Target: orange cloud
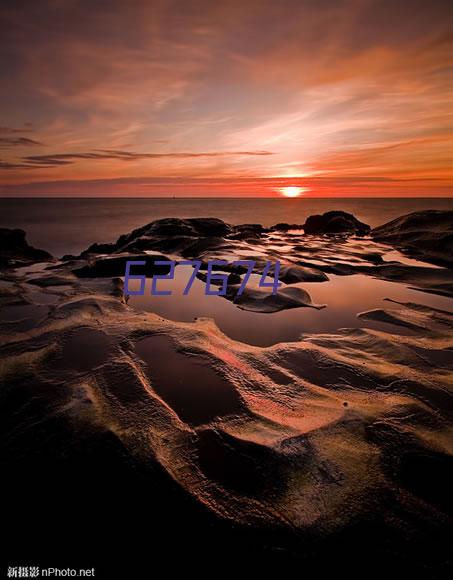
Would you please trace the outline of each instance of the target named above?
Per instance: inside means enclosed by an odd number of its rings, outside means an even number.
[[[3,91],[0,97],[0,182],[5,195],[42,191],[43,186],[70,195],[99,191],[103,194],[119,180],[130,194],[167,195],[165,178],[178,180],[174,185],[192,194],[208,195],[276,195],[270,180],[289,179],[287,186],[309,187],[311,195],[390,195],[390,191],[406,195],[409,190],[418,195],[447,195],[452,181],[453,111],[451,54],[453,50],[448,5],[441,0],[406,2],[402,0],[358,2],[349,0],[311,2],[307,0],[228,2],[171,3],[152,1],[93,3],[88,14],[80,3],[26,0],[2,5],[0,13],[6,23],[2,40],[6,57],[0,67]],[[47,148],[37,154],[36,146],[42,142]],[[31,137],[15,134],[33,129]]]

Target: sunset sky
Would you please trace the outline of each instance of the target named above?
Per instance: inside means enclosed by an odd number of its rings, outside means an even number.
[[[453,196],[453,3],[449,0],[272,0],[174,0],[3,0],[0,9],[1,80],[0,105],[0,196],[98,196],[279,196],[283,187],[299,187],[302,196]]]

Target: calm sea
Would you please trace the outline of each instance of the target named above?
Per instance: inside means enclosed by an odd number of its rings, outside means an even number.
[[[89,199],[73,198],[68,199],[38,198],[7,199],[0,200],[0,227],[19,228],[26,230],[28,242],[37,247],[47,250],[57,257],[67,253],[78,253],[94,242],[108,242],[116,240],[119,235],[159,218],[168,217],[217,217],[231,224],[258,223],[269,226],[279,222],[303,223],[307,216],[332,210],[342,210],[352,213],[359,219],[375,227],[404,214],[425,209],[453,209],[453,198],[425,199],[420,198],[406,199],[399,198],[323,199],[304,198],[298,199],[220,199],[192,198],[181,199],[155,198],[93,198]]]

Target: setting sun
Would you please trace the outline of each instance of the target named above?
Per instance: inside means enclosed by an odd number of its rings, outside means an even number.
[[[281,194],[286,197],[292,198],[300,196],[305,190],[305,188],[294,186],[287,186],[289,187],[284,187],[280,189]]]

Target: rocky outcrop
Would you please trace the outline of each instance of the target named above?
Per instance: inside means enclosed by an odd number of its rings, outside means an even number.
[[[241,295],[236,294],[237,288],[230,287],[226,297],[234,302],[239,308],[253,312],[270,313],[293,308],[305,307],[309,307],[320,310],[326,305],[318,304],[314,304],[308,292],[302,288],[296,287],[289,287],[281,289],[275,294],[271,294],[264,290],[246,287]]]
[[[88,258],[92,255],[127,253],[137,253],[147,251],[153,251],[177,254],[187,258],[203,257],[206,252],[225,251],[236,242],[242,242],[252,244],[266,243],[266,235],[272,232],[276,235],[291,230],[300,230],[304,229],[306,234],[349,234],[364,235],[369,233],[370,227],[356,219],[353,215],[344,212],[336,211],[327,213],[321,216],[310,216],[303,226],[298,224],[279,223],[267,229],[260,224],[230,225],[217,218],[192,218],[188,219],[172,218],[167,218],[156,220],[119,237],[114,244],[97,243],[93,244],[80,254],[79,258]],[[75,259],[75,256],[63,256],[64,260]]]
[[[315,268],[291,265],[292,266],[282,266],[280,270],[279,280],[287,284],[292,284],[302,282],[322,282],[328,280],[328,276],[322,271]]]
[[[351,214],[341,211],[331,211],[320,215],[316,215],[310,216],[302,227],[305,233],[311,235],[338,234],[353,234],[361,236],[366,235],[370,233],[370,226],[360,221]]]
[[[443,266],[453,267],[453,211],[426,210],[428,211],[416,212],[398,218],[372,230],[372,237],[377,241],[393,245],[414,257]]]
[[[148,254],[136,255],[125,254],[120,256],[99,258],[79,268],[74,269],[73,272],[78,278],[86,278],[109,277],[124,276],[127,261],[145,261],[146,265],[141,268],[146,271],[146,275],[159,274],[167,274],[169,271],[169,266],[155,265],[155,261],[165,261],[169,259],[161,255],[152,255]]]
[[[52,255],[43,250],[34,248],[27,243],[25,230],[17,229],[0,228],[0,268],[7,268],[28,265],[33,263],[52,259]]]
[[[298,230],[303,228],[303,226],[299,224],[278,223],[270,227],[271,231],[280,231],[284,232],[292,230]]]
[[[233,228],[218,218],[193,218],[189,219],[169,218],[165,218],[157,220],[120,237],[114,245],[114,251],[117,251],[141,238],[158,238],[179,237],[190,238],[223,237],[230,233]]]
[[[245,240],[250,239],[254,240],[259,239],[266,230],[261,224],[241,224],[243,225],[233,226],[233,233],[229,235],[229,239],[240,240]]]
[[[74,263],[68,265],[78,278],[95,278],[124,276],[126,260],[146,260],[152,270],[153,259],[181,259],[200,260],[205,264],[210,260],[221,260],[227,263],[220,270],[241,275],[247,270],[242,266],[232,264],[234,260],[254,260],[256,274],[262,274],[268,262],[281,261],[279,280],[286,285],[327,281],[329,275],[346,276],[361,274],[387,280],[403,282],[415,288],[445,296],[451,296],[453,291],[451,270],[404,263],[397,260],[385,261],[384,256],[387,251],[381,242],[400,248],[420,259],[447,266],[452,263],[452,212],[429,211],[405,216],[372,231],[375,241],[371,240],[354,240],[349,235],[361,236],[369,232],[369,227],[349,213],[334,211],[322,215],[309,217],[304,225],[305,234],[296,236],[286,231],[290,229],[302,229],[300,225],[280,224],[267,229],[259,224],[228,225],[220,219],[208,218],[187,219],[171,218],[157,220],[120,237],[114,244],[94,243],[78,257],[70,257]],[[148,268],[146,273],[149,277],[154,272]]]
[[[252,237],[256,230],[251,230],[246,225],[246,232],[242,230],[240,225],[235,228],[216,218],[192,218],[188,219],[172,218],[163,218],[149,223],[126,234],[120,236],[115,243],[94,243],[85,250],[78,256],[66,255],[62,257],[65,261],[80,258],[86,258],[93,254],[115,254],[129,252],[141,252],[149,250],[182,254],[187,249],[187,255],[195,255],[187,248],[216,244],[222,243],[224,238],[235,233],[239,233],[238,240],[243,233],[247,237]]]

